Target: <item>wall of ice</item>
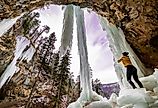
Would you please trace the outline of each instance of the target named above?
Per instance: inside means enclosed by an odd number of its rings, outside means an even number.
[[[99,17],[101,18],[101,24],[103,28],[103,30],[106,30],[107,32],[110,45],[112,51],[114,55],[115,60],[115,69],[117,74],[120,81],[121,90],[120,91],[119,96],[113,93],[110,98],[109,100],[100,101],[92,102],[84,108],[158,108],[158,69],[155,69],[155,71],[152,75],[145,77],[144,78],[142,72],[146,71],[146,70],[142,64],[132,50],[125,40],[125,37],[121,29],[119,28],[117,28],[113,25],[109,24],[107,20],[103,18]],[[137,67],[139,74],[141,77],[140,79],[143,84],[145,88],[143,88],[131,89],[131,88],[127,82],[124,67],[123,67],[117,63],[117,59],[122,55],[120,54],[124,51],[128,51],[130,54],[133,64]],[[77,108],[81,108],[83,107],[79,107]]]
[[[105,30],[107,33],[107,37],[109,41],[109,47],[110,47],[112,52],[114,56],[114,60],[115,64],[114,63],[116,73],[118,77],[120,84],[121,88],[124,87],[130,87],[126,80],[125,79],[126,76],[125,71],[126,71],[124,67],[121,65],[117,63],[117,60],[121,57],[122,53],[122,52],[127,51],[129,52],[130,56],[130,58],[135,67],[137,68],[138,72],[138,76],[140,77],[145,76],[142,74],[146,72],[146,69],[141,62],[132,49],[128,43],[126,42],[125,37],[122,30],[120,29],[122,28],[118,28],[114,25],[110,23],[109,23],[107,19],[100,16],[100,23],[104,31]]]

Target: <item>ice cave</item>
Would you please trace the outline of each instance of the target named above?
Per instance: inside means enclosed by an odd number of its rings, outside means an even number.
[[[77,6],[70,4],[67,5],[58,5],[54,11],[58,14],[60,9],[61,14],[56,16],[50,16],[55,17],[56,22],[51,22],[51,18],[43,17],[44,22],[45,21],[49,20],[50,26],[57,24],[53,29],[43,23],[38,19],[42,17],[38,16],[42,14],[42,9],[38,9],[30,12],[24,12],[17,17],[0,20],[0,39],[1,55],[5,55],[5,51],[8,50],[12,56],[6,55],[5,61],[1,60],[6,65],[0,73],[0,108],[49,108],[158,108],[158,69],[155,67],[153,74],[147,75],[143,74],[151,70],[147,69],[126,40],[124,32],[121,28],[113,24],[106,18],[96,13],[91,8],[82,8],[82,6]],[[87,29],[91,28],[92,25],[86,26],[85,17],[85,12],[90,13],[95,13],[99,26],[100,26],[108,41],[108,46],[111,52],[113,61],[113,67],[118,84],[120,89],[118,94],[112,93],[109,98],[103,96],[94,90],[94,85],[92,82],[93,69],[92,62],[89,62],[89,53],[93,53],[94,48],[89,49],[87,42]],[[139,88],[136,83],[137,88],[134,90],[126,80],[126,69],[122,65],[116,62],[124,51],[128,51],[133,65],[137,68],[139,78],[145,88]],[[74,67],[75,70],[79,69],[78,82],[74,81],[73,77],[73,73],[69,72],[71,66],[75,66],[70,63],[72,54],[72,50],[74,50],[74,42],[76,46],[75,51],[77,55],[73,62],[77,62],[78,67]],[[14,41],[12,45],[14,48],[7,49],[11,41]],[[96,57],[96,55],[92,55],[92,59]],[[49,9],[49,6],[48,6],[43,7]],[[55,28],[58,33],[54,32]],[[104,38],[101,42],[105,42]],[[51,12],[45,15],[50,15]],[[98,31],[92,30],[96,33]],[[62,23],[61,26],[58,22]],[[107,62],[105,59],[103,62]],[[56,5],[49,5],[54,6]]]

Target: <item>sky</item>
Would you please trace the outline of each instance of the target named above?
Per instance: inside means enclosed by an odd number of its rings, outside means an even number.
[[[87,40],[88,56],[88,60],[91,67],[93,71],[93,79],[99,78],[98,79],[104,84],[108,83],[112,83],[118,81],[117,76],[116,76],[113,64],[113,56],[111,51],[110,50],[108,41],[106,36],[106,32],[102,30],[102,29],[99,23],[99,20],[96,13],[94,12],[89,12],[85,10],[84,12],[86,32]],[[40,10],[41,11],[38,10],[40,14],[41,25],[48,25],[50,28],[50,33],[55,32],[57,38],[57,42],[55,44],[56,49],[58,49],[60,46],[60,42],[62,33],[63,21],[63,15],[64,11],[62,10],[62,6],[52,5],[48,8],[50,9]],[[79,59],[77,43],[77,37],[76,24],[74,21],[73,42],[72,49],[71,53],[72,55],[70,72],[74,72],[75,79],[79,74],[80,69],[79,66],[80,64]]]

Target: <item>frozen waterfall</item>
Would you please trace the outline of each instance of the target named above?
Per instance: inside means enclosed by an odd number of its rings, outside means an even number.
[[[139,59],[134,52],[127,42],[126,43],[125,37],[122,30],[120,29],[122,28],[118,28],[114,25],[108,22],[106,18],[100,17],[100,23],[103,29],[104,30],[106,31],[108,35],[107,36],[108,39],[110,44],[111,51],[112,51],[114,56],[114,60],[115,64],[114,63],[116,73],[120,82],[120,84],[121,88],[126,87],[124,88],[129,87],[129,85],[125,79],[126,74],[125,73],[124,74],[125,70],[121,65],[117,63],[117,61],[121,55],[123,53],[121,52],[128,51],[130,53],[130,57],[132,62],[136,68],[137,68],[139,77],[141,77],[144,75],[141,73],[145,73],[146,69],[140,61]]]
[[[91,103],[89,102],[103,100],[103,97],[98,95],[98,94],[95,93],[92,89],[90,74],[90,69],[88,61],[88,56],[86,40],[86,33],[84,19],[84,14],[83,10],[80,9],[80,7],[75,7],[76,22],[77,26],[77,32],[78,48],[80,60],[80,71],[81,85],[82,91],[79,98],[76,102],[72,103],[67,107],[70,108],[83,108],[86,103]]]
[[[73,36],[72,37],[73,33],[73,29],[74,15],[73,5],[68,5],[68,7],[67,5],[64,13],[63,28],[61,42],[60,50],[60,54],[61,56],[65,54],[67,50],[70,50],[72,46],[72,42]]]
[[[78,7],[77,6],[75,12],[76,16],[77,30],[77,31],[78,47],[80,59],[80,71],[81,79],[82,95],[84,95],[86,99],[87,100],[91,100],[92,96],[91,98],[92,94],[92,90],[90,78],[90,69],[88,61],[88,55],[86,41],[86,34],[85,27],[84,18],[84,14],[83,10],[82,10]]]

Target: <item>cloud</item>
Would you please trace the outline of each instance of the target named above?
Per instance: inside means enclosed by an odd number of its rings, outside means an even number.
[[[104,84],[116,82],[118,81],[115,71],[113,67],[114,66],[109,66],[111,67],[106,67],[106,69],[99,71],[93,71],[93,79],[99,78],[102,83]]]

